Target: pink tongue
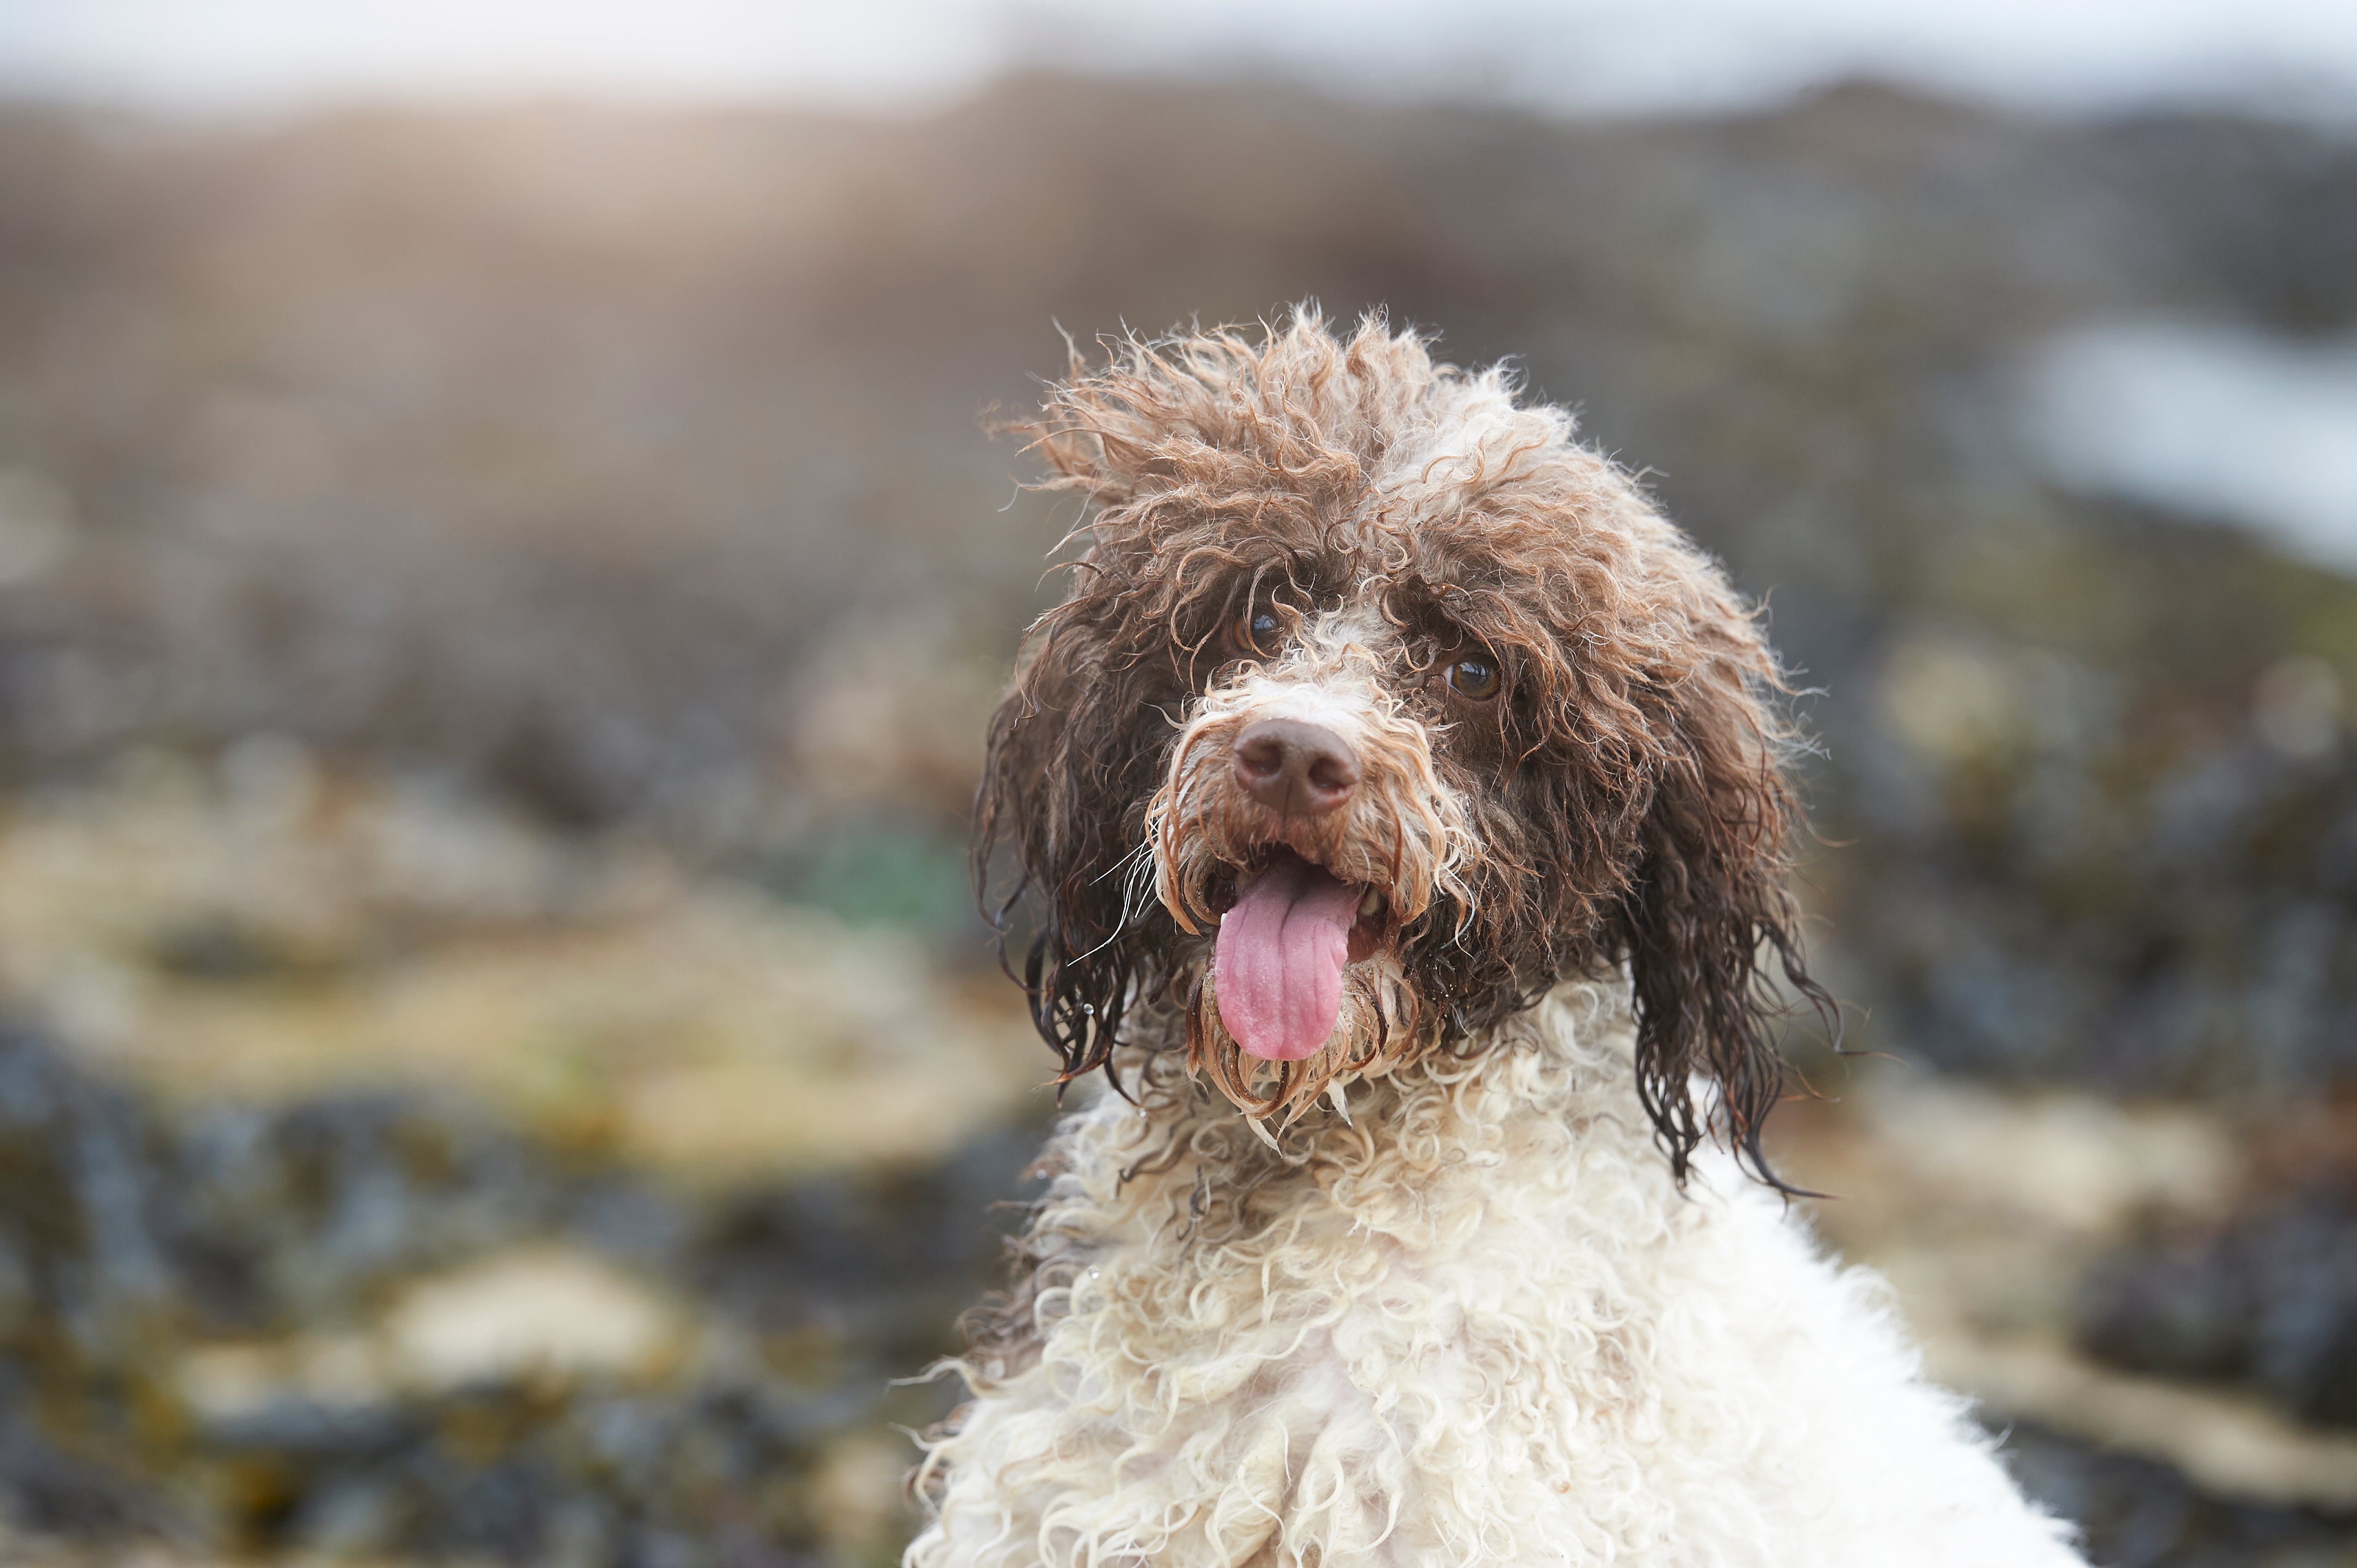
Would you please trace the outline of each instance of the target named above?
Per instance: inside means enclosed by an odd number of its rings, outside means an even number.
[[[1297,1061],[1323,1047],[1338,1019],[1350,934],[1361,890],[1291,854],[1282,854],[1247,886],[1220,924],[1215,949],[1215,995],[1221,1019],[1243,1051],[1265,1059]]]

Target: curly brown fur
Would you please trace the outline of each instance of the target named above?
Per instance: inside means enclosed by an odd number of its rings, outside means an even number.
[[[1774,658],[1717,566],[1658,514],[1627,474],[1574,440],[1571,418],[1550,406],[1515,406],[1509,378],[1435,363],[1423,339],[1371,317],[1342,338],[1308,308],[1257,339],[1228,328],[1121,344],[1101,368],[1079,362],[1024,430],[1050,469],[1044,487],[1079,492],[1091,509],[1068,596],[1032,627],[1013,689],[994,720],[977,815],[977,866],[1011,857],[1017,880],[994,906],[1003,927],[1028,893],[1036,911],[1024,973],[1037,1025],[1073,1077],[1110,1066],[1117,1042],[1177,1047],[1252,1116],[1297,1117],[1318,1096],[1420,1051],[1462,1050],[1566,978],[1629,968],[1638,1009],[1640,1094],[1681,1180],[1714,1115],[1763,1178],[1758,1134],[1783,1084],[1764,957],[1807,999],[1826,1004],[1803,969],[1785,852],[1798,813],[1784,772],[1791,742],[1772,702],[1785,689]],[[1351,955],[1342,1026],[1318,1057],[1282,1064],[1241,1056],[1219,1020],[1211,936],[1239,877],[1279,844],[1388,899],[1377,950]],[[1344,713],[1368,779],[1346,811],[1328,820],[1280,819],[1234,790],[1229,752],[1240,719],[1308,693]],[[1469,657],[1499,671],[1498,695],[1472,701],[1453,674]],[[1237,625],[1257,612],[1277,633],[1260,648]],[[1690,1092],[1696,1074],[1715,1087],[1715,1109]]]

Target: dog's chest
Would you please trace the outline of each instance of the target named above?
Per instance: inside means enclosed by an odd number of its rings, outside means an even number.
[[[1231,1138],[1193,1138],[1191,1153],[1155,1171],[1083,1184],[1104,1195],[1041,1344],[1039,1393],[1053,1404],[1056,1452],[1121,1483],[1048,1506],[1095,1517],[1107,1540],[1153,1539],[1162,1530],[1191,1544],[1172,1561],[1323,1560],[1608,1561],[1653,1527],[1641,1517],[1598,1518],[1595,1498],[1641,1495],[1661,1479],[1666,1430],[1660,1380],[1644,1375],[1662,1321],[1646,1285],[1668,1275],[1691,1219],[1674,1204],[1621,1197],[1624,1130],[1553,1118],[1488,1128],[1461,1095],[1395,1117],[1381,1133],[1327,1133],[1317,1155],[1290,1169]]]

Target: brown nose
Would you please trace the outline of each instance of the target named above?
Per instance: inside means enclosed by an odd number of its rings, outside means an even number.
[[[1290,719],[1267,719],[1250,725],[1239,735],[1234,750],[1234,774],[1239,786],[1263,806],[1286,816],[1316,816],[1332,811],[1347,800],[1361,779],[1358,761],[1349,746],[1330,731],[1312,724]]]

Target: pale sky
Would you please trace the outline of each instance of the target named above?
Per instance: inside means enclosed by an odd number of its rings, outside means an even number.
[[[2239,522],[2266,533],[2290,553],[2343,572],[2357,575],[2357,336],[2295,343],[2237,326],[2153,321],[2095,327],[2064,335],[2038,354],[2021,405],[2025,432],[2057,477],[2072,487],[2115,493],[2189,514]]]
[[[1402,0],[0,0],[0,92],[207,110],[266,111],[342,98],[438,98],[524,91],[682,100],[801,101],[920,107],[967,92],[1009,64],[1040,60],[1130,71],[1200,74],[1241,67],[1290,75],[1346,94],[1483,100],[1574,113],[1699,110],[1770,101],[1830,78],[1859,71],[1963,94],[2066,113],[2158,101],[2224,102],[2357,124],[2357,0],[1462,0],[1431,5]]]

